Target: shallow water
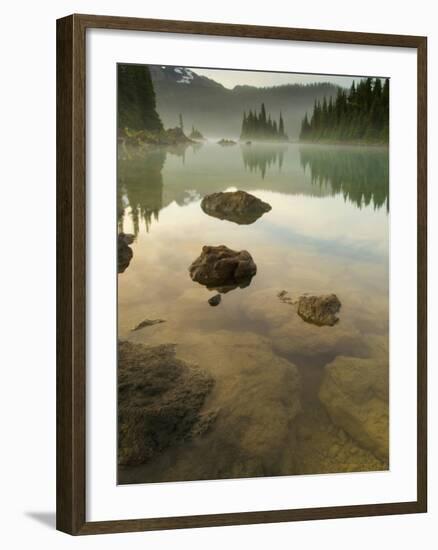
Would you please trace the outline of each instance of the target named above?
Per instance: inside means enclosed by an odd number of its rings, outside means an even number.
[[[149,345],[176,343],[177,356],[212,373],[217,383],[204,408],[220,411],[215,423],[207,435],[174,446],[144,465],[119,469],[119,482],[124,483],[387,469],[387,464],[333,424],[317,396],[326,364],[340,355],[366,358],[383,357],[387,369],[388,319],[388,255],[389,239],[388,154],[385,148],[288,144],[282,145],[238,145],[226,147],[209,142],[199,146],[137,154],[124,151],[119,157],[118,186],[119,230],[135,234],[132,260],[118,281],[119,338]],[[190,279],[188,269],[206,244],[250,251],[258,270],[249,287],[225,293],[219,306],[211,307],[207,301],[214,293]],[[199,206],[202,198],[211,192],[240,189],[252,193],[273,207],[252,225],[240,225],[206,215]],[[305,292],[315,294],[336,293],[342,304],[339,323],[332,327],[316,327],[298,318],[295,307],[281,302],[276,295],[284,289],[294,298]],[[131,332],[143,319],[163,319],[167,322]],[[301,382],[298,396],[290,372],[298,370]]]

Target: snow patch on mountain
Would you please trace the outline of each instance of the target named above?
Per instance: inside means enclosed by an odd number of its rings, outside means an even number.
[[[175,68],[174,71],[180,75],[180,77],[177,81],[177,83],[189,84],[193,81],[194,77],[194,75],[192,71],[188,69],[182,68]]]

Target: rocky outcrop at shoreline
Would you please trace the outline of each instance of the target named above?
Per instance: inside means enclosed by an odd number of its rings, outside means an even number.
[[[175,346],[171,344],[149,347],[120,340],[118,347],[118,464],[123,465],[133,465],[144,464],[152,457],[171,445],[202,434],[209,429],[215,418],[215,413],[211,411],[205,413],[201,412],[204,402],[214,385],[214,379],[205,371],[195,367],[175,357]]]
[[[222,293],[225,293],[238,287],[243,288],[248,287],[258,268],[247,250],[235,251],[224,245],[217,246],[203,246],[201,254],[189,267],[189,271],[191,279],[205,286],[210,289],[215,289]]]
[[[201,207],[204,212],[210,216],[240,224],[248,225],[253,223],[265,213],[271,211],[271,206],[252,195],[244,191],[237,191],[233,192],[221,192],[215,193],[205,196],[201,202]]]
[[[120,131],[119,136],[119,142],[126,146],[173,146],[183,144],[190,144],[195,142],[187,137],[180,127],[176,127],[163,130],[152,131],[146,130],[138,130],[136,131],[126,128]]]

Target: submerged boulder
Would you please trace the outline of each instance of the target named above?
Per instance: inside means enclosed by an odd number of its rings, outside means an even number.
[[[323,325],[332,326],[336,324],[339,320],[337,314],[341,307],[341,303],[335,294],[330,294],[326,295],[316,296],[303,295],[298,298],[298,315],[305,321],[316,325],[323,326]]]
[[[118,464],[123,465],[143,464],[156,454],[173,444],[204,432],[212,422],[211,412],[205,419],[201,411],[206,397],[213,388],[214,381],[211,375],[180,360],[175,357],[175,346],[170,344],[150,347],[121,340],[118,345]]]
[[[118,252],[117,261],[118,259],[118,273],[123,273],[129,265],[131,260],[133,256],[133,251],[129,245],[133,243],[134,239],[134,235],[130,234],[126,234],[122,232],[118,234],[117,248]]]
[[[243,288],[249,286],[253,276],[256,274],[257,267],[249,253],[245,250],[239,251],[235,251],[223,245],[217,246],[203,246],[201,254],[189,267],[189,271],[191,279],[205,286],[209,289],[215,289],[222,293],[225,293],[238,287]]]
[[[271,210],[271,206],[252,195],[244,191],[237,191],[233,192],[220,192],[211,194],[204,197],[201,203],[202,210],[207,214],[213,217],[234,222],[238,224],[252,224],[265,213]]]
[[[388,463],[389,455],[389,374],[388,361],[382,358],[372,358],[364,359],[353,357],[338,356],[335,360],[326,366],[322,383],[319,392],[319,397],[334,424],[341,428],[363,447],[369,450],[377,457],[383,461]]]

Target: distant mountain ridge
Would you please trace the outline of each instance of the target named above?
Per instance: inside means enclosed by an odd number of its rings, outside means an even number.
[[[239,137],[241,131],[242,117],[244,111],[259,109],[261,103],[265,103],[267,110],[277,118],[281,110],[284,119],[285,131],[292,140],[298,138],[302,119],[306,112],[311,113],[315,101],[336,96],[339,87],[330,83],[306,84],[289,84],[278,86],[260,88],[247,85],[239,85],[230,90],[221,84],[207,77],[199,75],[193,70],[183,67],[150,65],[149,68],[155,91],[157,110],[165,127],[172,127],[179,124],[179,115],[182,114],[185,130],[195,125],[205,137]]]

